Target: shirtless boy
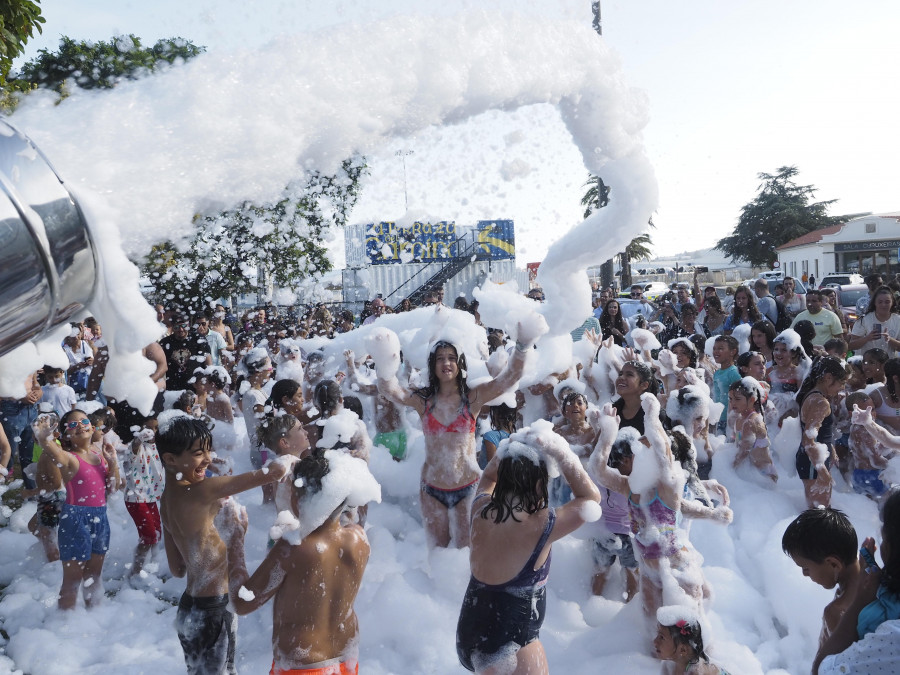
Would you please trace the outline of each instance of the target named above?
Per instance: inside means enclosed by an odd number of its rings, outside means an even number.
[[[358,671],[358,622],[353,606],[369,556],[370,549],[364,530],[357,524],[341,522],[343,502],[314,530],[295,545],[283,538],[277,541],[253,576],[247,572],[244,555],[244,536],[247,526],[246,515],[231,511],[231,523],[219,523],[228,540],[227,549],[231,600],[237,614],[246,614],[260,607],[274,596],[273,617],[273,675],[356,675]],[[303,457],[295,466],[291,507],[295,515],[308,508],[314,512],[316,497],[322,493],[322,481],[329,471],[329,460],[319,453]]]
[[[211,436],[209,430],[201,420],[185,415],[160,423],[156,446],[167,472],[165,489],[160,501],[160,511],[170,572],[177,577],[187,576],[186,589],[180,600],[175,624],[184,653],[188,674],[234,673],[236,617],[225,608],[228,601],[228,582],[225,546],[214,525],[214,519],[220,508],[220,501],[232,495],[279,480],[287,473],[283,464],[275,463],[267,468],[238,475],[207,477],[205,473],[211,462]]]
[[[854,528],[844,513],[833,508],[823,507],[805,511],[789,524],[783,536],[782,549],[802,569],[803,575],[826,589],[836,588],[834,599],[824,608],[822,630],[820,636],[819,647],[823,644],[839,623],[841,617],[854,598],[861,573],[858,551],[858,539]]]

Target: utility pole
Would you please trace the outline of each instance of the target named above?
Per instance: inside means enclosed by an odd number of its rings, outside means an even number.
[[[407,184],[406,157],[414,154],[414,151],[408,150],[399,150],[395,152],[395,155],[401,157],[403,165],[404,187],[405,209],[408,213],[408,197]]]
[[[601,9],[600,4],[600,0],[594,0],[592,3],[592,8],[593,18],[592,25],[594,29],[598,34],[602,36]]]
[[[609,259],[601,265],[601,286],[605,288],[614,286],[614,259]],[[602,37],[602,29],[600,0],[593,0],[591,4],[592,13],[593,17],[592,24],[593,29]],[[606,187],[606,193],[598,196],[602,199],[608,194],[608,187]],[[597,178],[601,186],[603,186],[602,179]]]

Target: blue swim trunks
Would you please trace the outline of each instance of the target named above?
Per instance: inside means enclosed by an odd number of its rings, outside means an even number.
[[[98,507],[78,506],[64,504],[60,516],[58,532],[58,540],[61,560],[66,561],[74,560],[81,561],[88,561],[93,554],[100,555],[105,555],[109,548],[110,538],[110,529],[105,506]]]
[[[879,497],[887,492],[888,486],[884,484],[880,477],[881,471],[877,469],[868,470],[860,469],[856,469],[852,472],[851,483],[855,492],[868,495],[875,497]]]

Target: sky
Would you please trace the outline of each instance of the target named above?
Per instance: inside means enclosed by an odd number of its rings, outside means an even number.
[[[818,187],[817,199],[837,199],[831,214],[896,211],[892,163],[900,148],[893,117],[900,101],[900,48],[890,31],[900,17],[900,6],[890,2],[859,3],[849,12],[846,3],[823,1],[731,3],[604,0],[602,4],[603,39],[619,55],[624,79],[645,94],[649,113],[643,139],[659,185],[659,209],[653,214],[655,253],[663,256],[708,247],[732,231],[743,205],[752,199],[760,182],[757,174],[796,164],[800,182]],[[519,264],[542,259],[549,245],[582,219],[580,202],[588,172],[556,110],[547,104],[501,112],[493,111],[459,124],[429,129],[368,155],[372,170],[352,219],[358,222],[399,219],[405,215],[404,184],[411,213],[468,224],[482,218],[512,218],[516,221]],[[332,2],[233,2],[81,2],[43,1],[44,33],[29,44],[26,58],[41,48],[53,49],[62,34],[78,39],[107,39],[116,34],[135,33],[147,43],[162,37],[183,36],[214,51],[253,51],[280,35],[298,36],[344,22],[365,23],[391,14],[426,13],[449,18],[474,6],[590,21],[590,0],[543,2]],[[398,151],[405,153],[407,177]]]

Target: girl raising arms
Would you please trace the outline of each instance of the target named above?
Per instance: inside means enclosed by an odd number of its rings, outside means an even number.
[[[475,444],[476,419],[485,405],[511,388],[522,376],[527,355],[536,340],[547,328],[542,318],[533,326],[520,324],[515,349],[506,367],[497,377],[472,388],[468,386],[465,354],[452,343],[440,340],[433,344],[428,359],[429,385],[411,393],[401,387],[396,377],[399,360],[399,343],[395,335],[386,329],[372,335],[369,342],[369,352],[375,360],[378,390],[387,398],[397,404],[412,407],[420,416],[424,435],[426,456],[422,471],[421,504],[425,529],[430,545],[442,547],[466,547],[469,543],[469,515],[471,503],[480,474],[476,459]]]

